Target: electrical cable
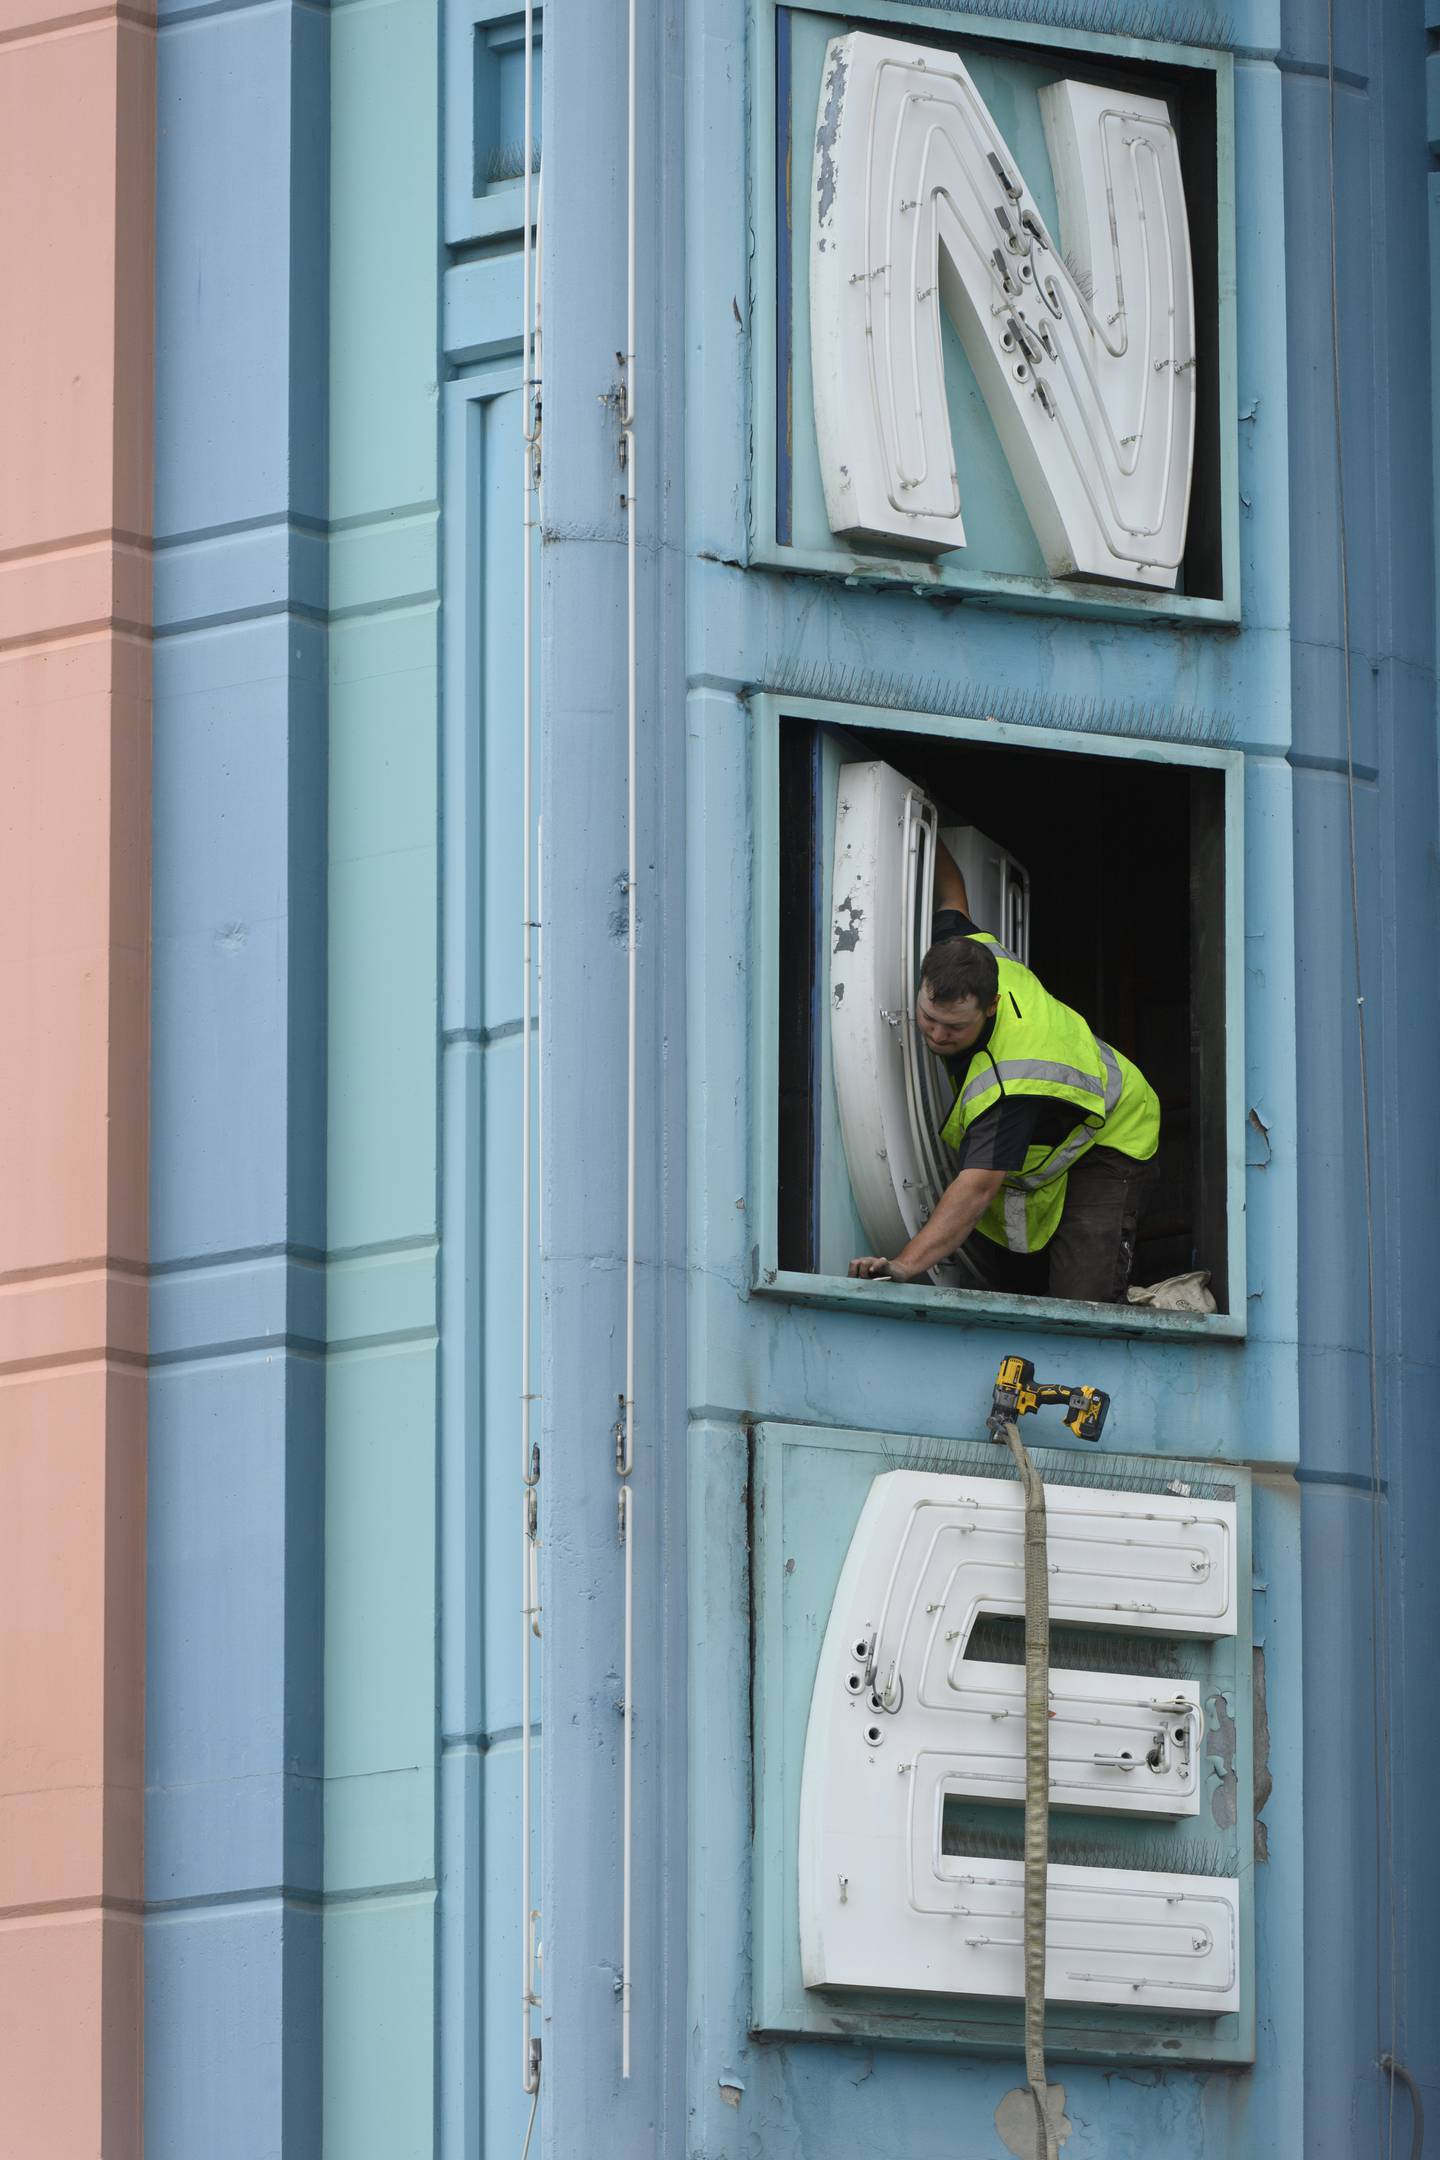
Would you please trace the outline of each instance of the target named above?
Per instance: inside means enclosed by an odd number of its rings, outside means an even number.
[[[991,1425],[1011,1451],[1024,1494],[1025,1657],[1026,1693],[1023,1894],[1024,2027],[1026,2077],[1037,2115],[1036,2156],[1058,2160],[1057,2135],[1048,2103],[1045,2061],[1045,1981],[1049,1827],[1049,1596],[1046,1507],[1043,1480],[1028,1454],[1014,1420],[996,1420]]]
[[[537,2083],[533,2090],[528,2120],[520,2156],[520,2160],[528,2160],[538,2107],[539,2089]]]
[[[1384,1462],[1380,1415],[1375,1283],[1373,1170],[1367,1040],[1362,965],[1363,946],[1358,864],[1349,576],[1343,445],[1336,164],[1335,0],[1327,0],[1327,156],[1332,384],[1336,470],[1336,514],[1340,583],[1351,931],[1355,987],[1364,1203],[1367,1349],[1371,1469],[1372,1730],[1376,1850],[1376,2009],[1377,2055],[1393,2064],[1398,2011],[1398,1935],[1394,1870],[1387,1572],[1382,1504]],[[1388,2160],[1394,2160],[1394,2075],[1389,2078],[1387,2128],[1383,2093],[1377,2087],[1377,2124]],[[1388,1918],[1391,2047],[1383,2049],[1384,2003],[1382,1914]]]

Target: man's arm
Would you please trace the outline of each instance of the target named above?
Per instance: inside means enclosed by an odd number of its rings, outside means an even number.
[[[1004,1170],[962,1169],[942,1196],[931,1218],[892,1261],[878,1256],[857,1257],[849,1264],[849,1277],[861,1279],[887,1278],[901,1283],[916,1280],[958,1248],[972,1232],[1004,1181]]]
[[[970,909],[964,877],[948,848],[937,836],[935,847],[935,861],[933,907],[936,913],[946,910],[956,910],[969,917]]]

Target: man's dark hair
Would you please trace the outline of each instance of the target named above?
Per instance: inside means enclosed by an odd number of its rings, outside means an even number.
[[[999,984],[998,968],[993,949],[968,936],[951,937],[932,943],[921,964],[921,982],[934,1004],[949,1005],[973,996],[986,1010],[997,1000]]]

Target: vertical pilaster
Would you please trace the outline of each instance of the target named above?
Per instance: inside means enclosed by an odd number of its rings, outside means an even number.
[[[439,38],[436,0],[345,0],[331,10],[330,686],[326,1501],[324,2153],[328,2160],[390,2160],[433,2153],[435,2104],[437,1191],[439,1134],[437,700]]]
[[[147,1755],[147,2145],[151,2160],[314,2160],[320,2145],[322,1890],[327,341],[329,27],[324,11],[307,5],[166,8],[159,55],[149,1742]]]
[[[143,1769],[147,963],[154,42],[148,8],[99,8],[82,16],[20,0],[0,10],[0,267],[8,327],[0,346],[0,993],[0,1642],[0,2150],[66,2160],[139,2160],[142,2062],[141,1821]]]
[[[633,2160],[680,2151],[690,2137],[683,2086],[685,1921],[685,1286],[687,1279],[685,1148],[685,796],[682,375],[681,9],[661,0],[637,10],[636,458],[619,463],[616,356],[627,343],[626,37],[622,11],[556,10],[546,49],[546,141],[554,149],[544,199],[544,492],[542,544],[544,979],[540,1096],[544,1128],[541,1392],[544,1739],[541,1782],[543,2151],[554,2159]],[[625,1688],[625,1551],[619,1541],[613,1424],[626,1386],[627,1069],[627,910],[638,911],[635,1450],[632,1480],[633,1671]],[[637,774],[633,797],[627,783],[627,486],[637,496]],[[631,1956],[624,1976],[622,1697],[630,1693],[634,1731]],[[622,2075],[621,1977],[631,1980],[631,2061]],[[626,895],[627,825],[633,816],[639,889]]]

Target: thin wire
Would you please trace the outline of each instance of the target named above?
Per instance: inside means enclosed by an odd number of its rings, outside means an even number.
[[[1380,2058],[1380,2069],[1391,2079],[1391,2087],[1397,2078],[1405,2085],[1412,2106],[1412,2136],[1409,2160],[1420,2160],[1423,2153],[1425,2120],[1423,2101],[1419,2086],[1406,2067],[1391,2055],[1387,2054]]]
[[[638,848],[637,817],[638,769],[637,610],[635,428],[636,260],[636,0],[628,0],[627,118],[627,301],[626,346],[623,373],[622,438],[625,456],[627,589],[627,1158],[625,1303],[626,1307],[626,1356],[623,1448],[618,1467],[623,1477],[633,1469],[637,1162]]]
[[[1330,260],[1331,345],[1343,666],[1350,905],[1359,1069],[1365,1234],[1367,1350],[1371,1468],[1372,1733],[1376,1824],[1376,2053],[1394,2059],[1398,1992],[1398,1935],[1394,1870],[1388,1618],[1376,1311],[1373,1174],[1367,1038],[1362,966],[1363,947],[1358,862],[1349,579],[1343,445],[1336,166],[1335,0],[1327,0],[1327,73],[1328,95],[1327,162]],[[1393,2157],[1395,2118],[1394,2077],[1388,2083],[1388,2131],[1384,2091],[1377,2085],[1377,2120],[1387,2155]],[[1382,1913],[1388,1915],[1391,2047],[1384,2050],[1383,1935]]]
[[[630,1859],[633,1841],[633,1671],[634,1489],[628,1481],[619,1487],[619,1529],[624,1551],[624,1657],[622,1671],[623,1715],[622,1830],[624,1869],[622,1928],[622,2079],[630,2076],[630,2014],[631,1892]]]
[[[532,1901],[531,1811],[532,1807],[532,1636],[537,1612],[536,1554],[538,1462],[532,1443],[532,1405],[535,1398],[532,1337],[532,1110],[533,1068],[532,1015],[534,977],[533,836],[533,572],[535,449],[532,325],[533,245],[532,219],[534,0],[524,0],[524,123],[522,269],[522,803],[521,1252],[520,1259],[522,1552],[521,1795],[521,1993],[522,2089],[539,2098],[539,2064],[533,2033],[536,1914]]]
[[[624,1544],[624,1693],[622,1743],[622,1836],[621,2077],[628,2080],[631,2070],[633,1855],[633,1493],[628,1481],[634,1469],[638,1152],[638,682],[636,480],[635,461],[637,278],[637,0],[627,0],[626,270],[627,282],[621,437],[624,452],[627,588],[627,1042],[625,1333],[625,1387],[615,1465],[622,1480],[619,1521]]]

